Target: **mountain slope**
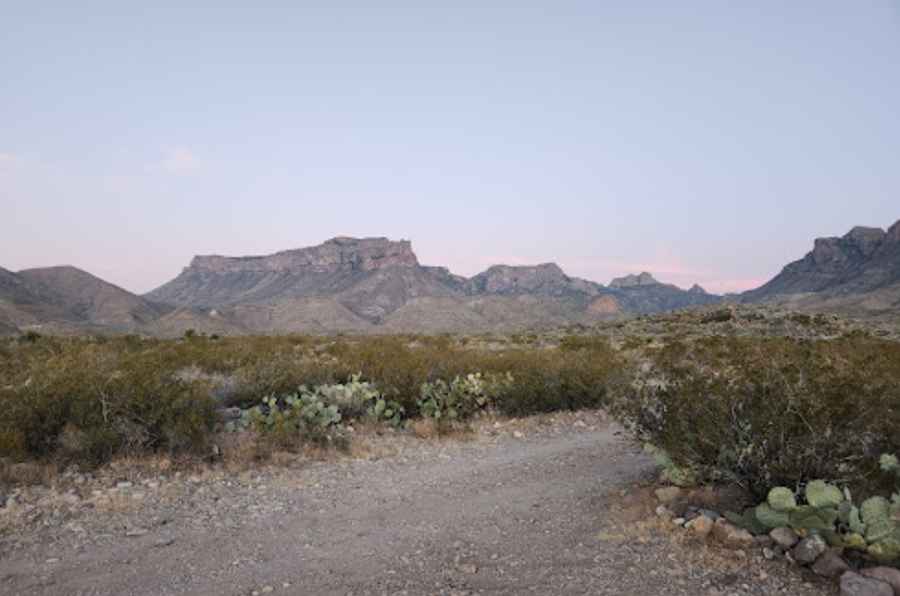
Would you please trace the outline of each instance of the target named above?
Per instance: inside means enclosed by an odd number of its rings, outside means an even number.
[[[799,260],[789,264],[774,278],[759,288],[744,293],[740,298],[745,302],[784,301],[788,300],[813,307],[818,303],[840,302],[864,304],[863,295],[877,293],[881,296],[879,304],[891,305],[900,283],[900,220],[886,231],[879,228],[855,227],[842,237],[819,238],[815,240],[813,250]]]
[[[83,322],[95,325],[120,329],[130,329],[157,320],[164,310],[142,298],[79,269],[69,266],[60,266],[20,271],[17,276],[33,287],[42,288],[48,296],[52,296],[54,303],[64,310],[66,320]]]
[[[70,321],[76,319],[71,313],[67,312],[59,297],[45,287],[8,270],[0,268],[0,318],[15,326],[27,326],[50,320]]]
[[[567,276],[557,264],[549,263],[533,266],[496,265],[469,279],[451,274],[446,268],[421,266],[408,241],[394,241],[384,238],[356,238],[338,237],[317,246],[252,257],[197,256],[175,279],[146,295],[149,300],[191,309],[180,314],[216,311],[217,316],[247,329],[265,332],[355,332],[492,330],[583,323],[631,312],[653,312],[719,300],[701,291],[686,291],[654,281],[638,289],[626,287],[607,288],[597,283]]]

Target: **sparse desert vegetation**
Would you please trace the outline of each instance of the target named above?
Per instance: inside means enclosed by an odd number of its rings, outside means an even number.
[[[604,409],[655,456],[666,481],[677,485],[738,488],[741,498],[719,502],[723,541],[746,546],[772,529],[788,528],[799,540],[811,531],[822,544],[847,550],[855,567],[900,555],[896,454],[900,453],[900,344],[895,327],[763,307],[715,307],[543,332],[502,335],[284,336],[219,337],[191,331],[176,341],[144,337],[46,337],[32,332],[0,343],[0,452],[3,482],[63,484],[92,471],[99,478],[133,467],[146,470],[165,460],[166,470],[255,470],[293,464],[311,454],[354,452],[354,442],[379,434],[406,442],[476,428],[490,433],[518,418],[570,412],[575,429]],[[711,513],[666,501],[690,536],[708,527],[695,519]],[[118,481],[111,496],[101,489],[97,504],[129,494],[131,482]]]

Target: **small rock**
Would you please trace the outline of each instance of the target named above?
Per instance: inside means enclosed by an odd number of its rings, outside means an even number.
[[[763,557],[767,560],[772,560],[776,558],[776,553],[773,549],[766,547],[762,549],[762,553]]]
[[[147,534],[149,532],[145,529],[140,528],[136,528],[126,532],[126,537],[139,537]]]
[[[718,512],[708,509],[699,509],[698,512],[701,515],[709,518],[714,521],[715,521],[722,517]]]
[[[812,566],[812,570],[818,575],[829,578],[834,578],[839,576],[851,569],[845,560],[841,557],[839,549],[829,549],[818,558]]]
[[[894,591],[890,584],[878,579],[863,576],[851,571],[847,571],[842,575],[840,580],[841,596],[894,596]]]
[[[274,587],[269,585],[268,585],[263,587],[260,591],[262,593],[270,593],[274,592]]]
[[[585,422],[581,420],[576,420],[573,425],[574,427],[579,428],[584,428],[587,426]]]
[[[478,571],[478,566],[472,563],[465,563],[458,566],[459,571],[468,574],[476,574]]]
[[[827,550],[827,545],[824,539],[816,533],[808,537],[801,540],[798,543],[791,551],[792,558],[799,564],[810,565]]]
[[[789,549],[793,547],[797,544],[799,537],[793,529],[785,527],[780,527],[772,530],[769,535],[775,543],[785,549]]]
[[[525,436],[522,432],[518,431],[515,431],[512,433],[514,438],[521,439],[525,437]]]
[[[658,517],[666,519],[672,519],[675,517],[674,513],[670,510],[664,505],[660,505],[656,508],[655,512]]]
[[[116,488],[121,490],[122,489],[130,489],[133,485],[133,483],[129,481],[120,481],[116,483]]]
[[[655,494],[659,502],[663,504],[668,504],[678,499],[682,496],[682,488],[673,486],[656,489]]]
[[[753,535],[746,530],[737,527],[730,523],[724,518],[720,518],[714,523],[713,530],[713,536],[726,547],[733,549],[739,549],[752,548],[755,543]]]
[[[900,596],[900,570],[892,567],[888,567],[881,566],[861,570],[861,574],[866,577],[880,580],[885,582],[892,586],[895,596]]]
[[[154,543],[154,547],[161,548],[172,545],[175,541],[175,539],[171,537],[167,537],[161,539]]]
[[[714,525],[714,521],[705,516],[701,515],[687,523],[685,527],[698,536],[705,538],[712,532]]]
[[[674,518],[672,521],[675,526],[684,526],[687,520],[686,519],[682,517],[677,517],[679,518]]]

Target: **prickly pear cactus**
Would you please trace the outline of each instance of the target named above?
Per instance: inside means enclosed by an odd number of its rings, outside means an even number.
[[[878,496],[870,498],[863,502],[860,508],[861,516],[861,521],[866,525],[865,538],[870,543],[876,543],[882,540],[889,538],[896,529],[896,523],[891,518],[890,512],[891,504],[888,500],[883,497]]]
[[[816,480],[807,484],[805,491],[806,500],[809,505],[817,509],[826,508],[837,508],[844,499],[844,495],[840,489],[833,485],[829,484],[822,480]]]
[[[799,507],[790,513],[790,521],[789,525],[795,529],[802,530],[832,530],[838,518],[838,512],[836,508],[817,508],[810,505],[804,505]]]
[[[866,531],[866,526],[862,520],[859,507],[852,506],[848,518],[848,526],[851,532],[860,535],[865,535]]]
[[[790,513],[776,510],[767,503],[762,503],[755,508],[754,514],[756,518],[762,526],[769,530],[781,527],[788,526],[790,522]]]
[[[775,487],[770,490],[768,494],[767,501],[768,505],[775,511],[780,512],[790,512],[797,508],[796,499],[794,493],[791,489],[784,487]]]

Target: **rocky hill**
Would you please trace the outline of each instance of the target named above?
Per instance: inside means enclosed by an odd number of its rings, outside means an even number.
[[[197,256],[176,278],[141,298],[74,267],[57,267],[11,272],[0,268],[0,334],[27,329],[58,333],[137,332],[161,336],[179,335],[188,329],[211,334],[274,333],[351,333],[501,331],[552,327],[576,323],[584,324],[634,313],[651,313],[721,301],[696,287],[687,291],[655,281],[648,273],[615,280],[611,287],[569,276],[555,263],[526,266],[496,265],[470,278],[454,275],[446,268],[420,265],[409,241],[394,241],[384,238],[354,238],[338,237],[317,246],[255,257]]]
[[[156,305],[77,268],[66,266],[26,270],[15,273],[0,268],[0,323],[17,328],[35,328],[51,332],[63,332],[138,331],[146,324],[155,321],[170,308],[160,305]]]
[[[256,257],[197,256],[177,278],[146,295],[146,299],[222,318],[244,329],[271,332],[306,331],[321,332],[336,331],[359,332],[498,330],[583,323],[634,312],[652,312],[717,301],[718,297],[683,290],[653,281],[638,288],[625,287],[607,288],[597,283],[567,276],[557,264],[549,263],[532,266],[494,266],[470,279],[452,274],[444,267],[421,266],[408,241],[392,241],[385,238],[359,239],[340,237],[318,246]]]
[[[741,301],[751,303],[767,302],[788,303],[797,308],[813,310],[835,310],[855,314],[877,314],[883,312],[896,312],[900,305],[900,220],[887,230],[867,227],[855,227],[842,237],[817,238],[814,242],[813,250],[802,258],[785,266],[782,272],[761,287],[741,295]]]

